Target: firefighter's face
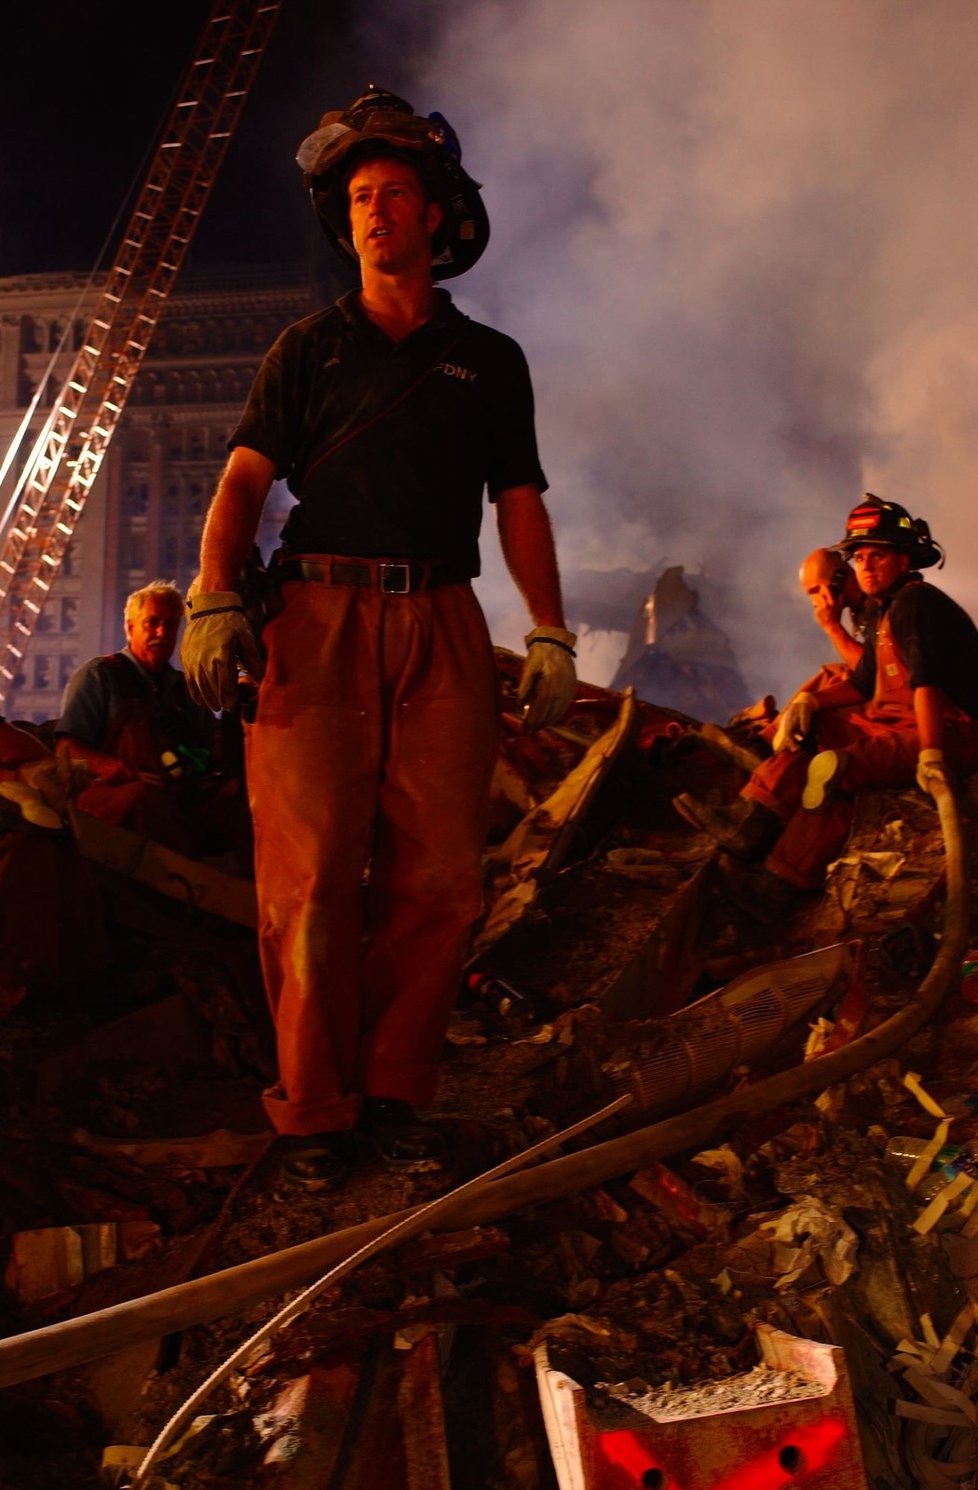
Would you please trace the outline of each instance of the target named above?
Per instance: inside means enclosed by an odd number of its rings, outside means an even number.
[[[126,619],[126,634],[129,647],[135,658],[150,671],[161,671],[169,661],[174,651],[182,618],[182,607],[178,610],[173,600],[164,595],[149,595],[133,617]]]
[[[391,274],[430,262],[432,238],[442,219],[440,205],[427,200],[418,174],[411,165],[396,158],[379,157],[365,162],[355,169],[349,180],[350,221],[354,247],[363,265]]]
[[[864,594],[875,596],[886,594],[910,568],[910,557],[905,553],[893,547],[867,544],[856,549],[852,556],[852,563],[859,586]]]

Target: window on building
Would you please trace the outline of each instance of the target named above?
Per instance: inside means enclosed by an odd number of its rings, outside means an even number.
[[[33,660],[33,688],[38,691],[46,691],[53,688],[55,675],[54,664],[54,658],[48,654],[39,654]]]
[[[123,510],[126,515],[133,516],[144,516],[148,510],[149,490],[147,482],[130,482],[126,488],[123,500]]]
[[[60,622],[60,632],[65,633],[72,633],[77,631],[78,621],[78,599],[71,597],[65,597],[61,599]]]
[[[73,654],[60,654],[58,661],[58,679],[59,687],[62,691],[67,685],[77,666],[77,657]]]

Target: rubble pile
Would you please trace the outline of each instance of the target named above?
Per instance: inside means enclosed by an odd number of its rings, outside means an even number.
[[[975,1467],[975,1311],[978,1287],[978,1102],[978,994],[968,958],[937,1013],[902,1046],[823,1089],[750,1105],[758,1084],[879,1029],[915,998],[944,933],[944,862],[936,811],[920,793],[867,793],[824,899],[762,933],[713,895],[714,849],[670,810],[676,791],[731,798],[743,775],[688,719],[606,690],[584,689],[565,727],[525,741],[509,716],[488,860],[489,900],[446,1051],[445,1077],[432,1118],[452,1141],[453,1167],[445,1173],[390,1172],[368,1155],[335,1193],[291,1189],[280,1179],[258,1099],[271,1067],[249,927],[88,858],[110,954],[98,970],[25,981],[9,994],[0,1033],[4,1149],[0,1180],[6,1342],[0,1339],[0,1482],[3,1489],[290,1487],[558,1490],[657,1483],[656,1443],[678,1456],[697,1423],[743,1413],[755,1457],[768,1452],[769,1417],[798,1429],[776,1452],[812,1456],[819,1423],[859,1420],[859,1443],[832,1484],[915,1488],[966,1484]],[[248,1351],[138,1478],[146,1450],[204,1380],[265,1327],[301,1283],[249,1294],[243,1281],[256,1261],[332,1237],[341,1256],[367,1240],[363,1225],[426,1204],[622,1094],[632,1103],[521,1175],[520,1202],[490,1214],[494,1181],[478,1221],[447,1209],[437,1227],[374,1255]],[[59,1323],[94,1313],[127,1320],[128,1302],[220,1273],[222,1298],[188,1324],[177,1314],[45,1374],[5,1372],[4,1345],[42,1327],[53,1364]],[[581,1393],[576,1440],[558,1413],[563,1390]],[[500,654],[506,722],[516,664]],[[659,1151],[621,1159],[665,1131]],[[76,853],[65,829],[58,852]]]

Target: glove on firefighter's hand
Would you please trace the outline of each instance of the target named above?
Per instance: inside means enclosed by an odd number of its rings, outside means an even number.
[[[772,748],[775,753],[786,751],[797,751],[809,731],[816,708],[816,701],[812,693],[802,692],[789,701],[783,712],[772,743]]]
[[[935,782],[941,782],[946,786],[950,786],[943,750],[935,748],[926,748],[919,751],[916,773],[916,781],[921,790],[930,795],[934,795],[932,788]]]
[[[195,701],[214,711],[234,709],[238,701],[238,673],[239,663],[257,682],[263,676],[264,665],[256,638],[244,613],[241,597],[235,592],[195,593],[191,591],[187,604],[189,613],[182,640],[180,656],[188,688]]]
[[[576,640],[575,634],[558,628],[537,627],[525,637],[527,653],[518,688],[518,700],[525,708],[523,728],[531,733],[559,722],[575,697],[577,683],[573,647]]]

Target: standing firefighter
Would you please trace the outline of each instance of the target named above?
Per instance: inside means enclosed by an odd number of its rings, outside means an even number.
[[[463,273],[481,256],[490,231],[478,187],[461,168],[457,140],[442,117],[418,118],[406,102],[373,87],[344,112],[328,113],[297,155],[318,216],[335,251],[360,269],[362,288],[286,330],[263,360],[206,523],[182,657],[191,688],[214,709],[235,707],[239,662],[262,681],[246,742],[249,790],[255,825],[261,956],[278,1041],[279,1083],[265,1094],[266,1111],[285,1144],[284,1168],[295,1180],[322,1185],[340,1178],[352,1157],[351,1131],[358,1126],[390,1163],[431,1168],[446,1157],[443,1137],[415,1114],[434,1097],[443,1041],[471,928],[481,904],[481,853],[487,797],[497,742],[496,686],[491,641],[469,581],[479,572],[478,540],[484,488],[495,505],[503,555],[533,619],[521,689],[529,729],[558,721],[574,695],[573,636],[564,627],[558,575],[535,438],[531,384],[523,353],[513,340],[464,316],[432,281]],[[263,629],[264,671],[237,589],[270,483],[284,477],[298,500],[285,526],[276,577],[283,606]]]

